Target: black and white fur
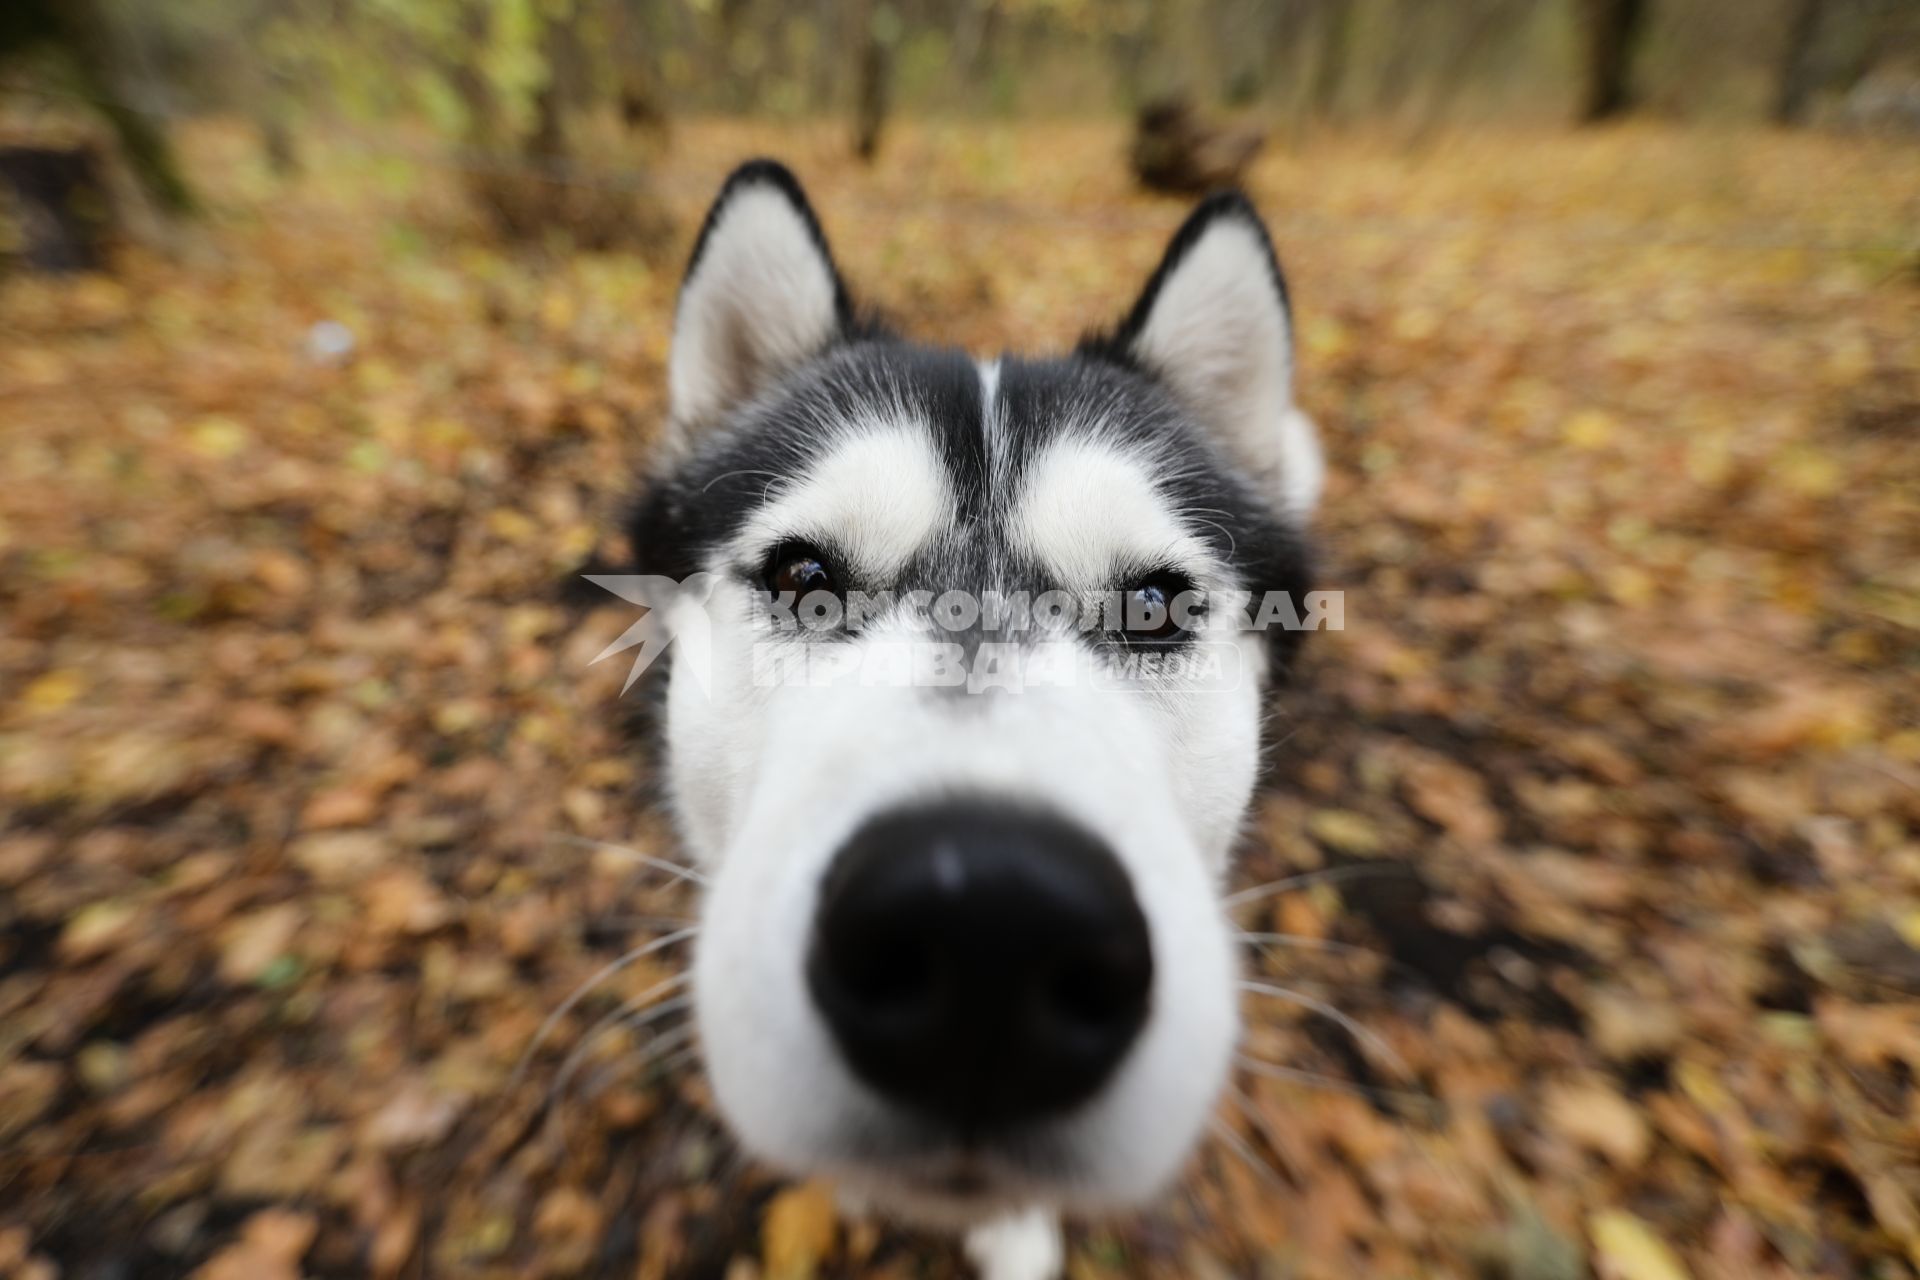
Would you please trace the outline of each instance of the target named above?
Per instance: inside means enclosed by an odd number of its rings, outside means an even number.
[[[866,590],[1110,591],[1140,566],[1170,566],[1201,590],[1304,591],[1309,580],[1302,528],[1318,497],[1323,467],[1313,427],[1293,402],[1288,292],[1261,220],[1243,195],[1218,194],[1195,209],[1124,321],[1063,358],[989,358],[906,342],[860,320],[801,188],[781,165],[759,160],[732,174],[707,217],[679,299],[670,367],[668,438],[631,530],[642,573],[714,576],[711,687],[669,674],[665,740],[672,802],[683,839],[709,879],[694,965],[695,1016],[718,1107],[747,1151],[786,1171],[834,1177],[851,1203],[968,1234],[968,1250],[988,1280],[1045,1280],[1062,1266],[1057,1213],[1136,1205],[1170,1183],[1203,1129],[1225,1081],[1238,1032],[1235,953],[1218,892],[1256,780],[1264,692],[1289,660],[1294,633],[1230,633],[1247,677],[1231,692],[1189,690],[1171,681],[1142,694],[1075,686],[976,697],[954,689],[759,687],[746,673],[769,552],[794,538],[831,548],[848,582]],[[873,814],[926,798],[989,796],[1062,815],[1107,843],[1146,916],[1154,962],[1149,1019],[1109,1081],[1085,1105],[988,1139],[955,1134],[876,1095],[848,1067],[814,1005],[804,975],[822,879],[839,846]],[[858,646],[902,637],[904,620],[888,617],[825,642]]]

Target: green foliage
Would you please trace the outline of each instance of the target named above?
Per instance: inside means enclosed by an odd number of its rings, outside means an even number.
[[[539,128],[541,95],[556,77],[550,34],[559,28],[580,54],[566,70],[568,109],[582,114],[630,103],[643,80],[652,112],[748,111],[791,117],[846,110],[853,101],[859,51],[869,35],[891,54],[890,102],[898,112],[1085,113],[1130,107],[1155,94],[1183,90],[1201,103],[1285,116],[1414,122],[1496,115],[1563,119],[1571,103],[1585,37],[1575,17],[1579,0],[860,0],[167,0],[92,0],[169,103],[267,118],[334,117],[369,126],[407,118],[460,145],[512,150]],[[1791,28],[1786,0],[1659,0],[1635,71],[1644,102],[1662,114],[1754,116],[1769,110]],[[1920,8],[1901,0],[1827,0],[1805,71],[1829,98],[1877,66],[1920,65]],[[48,0],[0,4],[0,47],[17,42]]]
[[[897,57],[898,79],[903,89],[910,92],[916,87],[936,80],[948,65],[951,55],[951,42],[943,32],[932,30],[915,32],[905,39]]]

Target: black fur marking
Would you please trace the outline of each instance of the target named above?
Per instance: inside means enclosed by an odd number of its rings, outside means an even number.
[[[1280,517],[1273,503],[1218,446],[1209,434],[1197,427],[1156,380],[1129,365],[1076,355],[1062,361],[1003,360],[1000,389],[1006,408],[1006,434],[1015,440],[1012,476],[1056,436],[1063,419],[1097,422],[1097,435],[1151,460],[1152,477],[1175,517],[1232,571],[1240,587],[1256,597],[1268,591],[1289,592],[1297,607],[1313,584],[1311,550],[1301,532]],[[1277,628],[1266,633],[1278,667],[1284,670],[1303,633]]]
[[[687,271],[690,279],[728,200],[750,185],[771,185],[794,206],[833,276],[840,333],[828,348],[753,401],[736,407],[697,440],[690,454],[648,488],[629,525],[637,571],[683,579],[712,566],[713,556],[784,483],[805,476],[853,422],[924,431],[949,475],[954,529],[920,549],[894,582],[864,582],[850,565],[845,586],[865,591],[1043,592],[1061,585],[1011,541],[1006,513],[1032,460],[1065,434],[1089,434],[1144,460],[1172,511],[1250,593],[1289,591],[1296,602],[1311,585],[1311,560],[1304,538],[1131,353],[1166,281],[1216,220],[1234,216],[1254,228],[1264,246],[1282,307],[1288,303],[1286,284],[1262,223],[1245,195],[1225,191],[1204,201],[1182,225],[1128,317],[1107,336],[1088,338],[1069,358],[1001,360],[994,405],[983,403],[980,370],[963,352],[914,345],[858,323],[817,221],[796,179],[777,162],[761,159],[739,167],[722,188],[699,236]],[[1279,628],[1267,634],[1283,671],[1302,635]],[[791,534],[831,543],[832,530],[793,530]],[[737,574],[758,574],[759,561],[722,567]]]
[[[1002,360],[990,427],[977,366],[961,353],[893,341],[845,343],[793,373],[774,395],[751,404],[697,444],[691,457],[647,494],[630,529],[640,572],[682,578],[702,569],[785,480],[802,478],[832,448],[848,423],[875,421],[923,432],[948,473],[955,527],[923,547],[891,582],[866,581],[855,566],[842,563],[847,587],[868,592],[961,591],[1039,594],[1062,585],[1011,540],[1008,510],[1033,459],[1063,436],[1088,434],[1145,461],[1172,511],[1249,592],[1288,591],[1296,601],[1311,585],[1309,553],[1302,538],[1158,383],[1130,368],[1092,359]],[[1295,631],[1270,631],[1275,656],[1284,663],[1301,637]],[[831,542],[832,530],[790,530],[792,536]],[[761,569],[757,560],[725,568],[751,577]]]
[[[752,513],[767,502],[779,484],[802,477],[851,422],[897,416],[895,406],[932,426],[936,438],[959,435],[954,423],[964,413],[978,414],[977,377],[969,405],[954,368],[966,362],[957,354],[914,347],[889,338],[850,337],[794,371],[767,394],[735,410],[696,442],[693,452],[667,476],[655,478],[629,525],[639,572],[684,578],[701,569],[713,550],[728,539]]]
[[[1182,223],[1130,311],[1116,328],[1088,333],[1077,346],[1077,353],[1134,368],[1140,367],[1134,346],[1150,319],[1162,289],[1214,222],[1236,218],[1252,229],[1263,249],[1273,285],[1291,334],[1292,314],[1289,286],[1263,219],[1248,197],[1236,188],[1215,192],[1200,203]]]

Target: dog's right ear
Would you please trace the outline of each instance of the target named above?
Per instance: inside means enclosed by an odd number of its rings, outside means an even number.
[[[780,163],[764,159],[747,162],[730,175],[709,211],[695,245],[677,305],[669,368],[671,443],[683,446],[690,434],[761,391],[794,366],[819,353],[851,325],[851,307],[820,226],[796,178]]]
[[[1287,286],[1262,219],[1245,195],[1229,190],[1205,199],[1182,224],[1128,316],[1116,329],[1086,339],[1080,351],[1132,365],[1159,379],[1290,516],[1304,520],[1317,503],[1324,467],[1314,427],[1293,401],[1292,321]]]

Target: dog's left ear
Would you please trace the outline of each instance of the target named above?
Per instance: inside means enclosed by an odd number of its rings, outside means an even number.
[[[697,239],[677,305],[669,368],[670,420],[675,443],[684,443],[692,429],[707,425],[760,392],[787,371],[823,350],[851,324],[851,305],[818,222],[797,180],[784,166],[768,159],[744,163],[724,182]]]
[[[1291,317],[1287,287],[1264,224],[1248,199],[1236,190],[1209,197],[1185,220],[1125,321],[1113,332],[1090,339],[1082,349],[1133,364],[1162,381],[1287,513],[1303,519],[1317,504],[1325,467],[1313,425],[1293,402]]]

